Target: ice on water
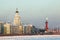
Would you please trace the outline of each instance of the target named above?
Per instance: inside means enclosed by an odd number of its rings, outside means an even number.
[[[2,36],[1,35],[0,40],[60,40],[60,35],[37,35],[33,36]]]

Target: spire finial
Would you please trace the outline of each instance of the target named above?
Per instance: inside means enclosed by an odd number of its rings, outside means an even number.
[[[16,8],[16,13],[20,13],[18,11],[18,8]]]
[[[16,8],[16,11],[18,11],[18,8]]]

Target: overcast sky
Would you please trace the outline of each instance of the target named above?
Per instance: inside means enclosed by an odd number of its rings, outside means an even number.
[[[16,8],[18,8],[20,16],[21,16],[21,20],[23,24],[28,24],[29,23],[35,25],[37,27],[41,27],[39,26],[43,27],[45,24],[45,18],[48,17],[49,27],[53,27],[54,26],[55,27],[60,26],[60,0],[0,0],[0,20],[3,20],[4,19],[5,21],[7,16],[7,20],[11,21],[12,19],[12,22],[15,14]]]

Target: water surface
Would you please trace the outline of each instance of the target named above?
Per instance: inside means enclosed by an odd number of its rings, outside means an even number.
[[[0,40],[60,40],[60,35],[34,35],[36,36],[32,35],[34,36],[4,36],[0,37]]]

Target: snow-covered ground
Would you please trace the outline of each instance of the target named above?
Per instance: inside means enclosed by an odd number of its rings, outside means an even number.
[[[47,40],[48,38],[48,40],[52,39],[50,40],[56,40],[56,39],[60,40],[60,35],[35,35],[31,36],[0,36],[0,40],[44,40],[42,39]]]

